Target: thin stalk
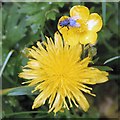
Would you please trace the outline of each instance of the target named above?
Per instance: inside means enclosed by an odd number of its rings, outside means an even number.
[[[48,28],[47,24],[45,27],[48,32],[53,39],[53,33],[51,32],[50,27]]]
[[[113,57],[105,61],[104,64],[106,64],[110,62],[120,58],[120,56],[117,56]]]
[[[48,113],[43,111],[26,111],[24,112],[19,112],[7,114],[6,113],[5,117],[8,117],[16,115],[27,114],[40,113],[42,113],[42,114],[45,113],[43,114],[47,114],[40,117],[47,116],[48,116]]]
[[[104,26],[106,25],[106,0],[103,0],[102,5],[102,14],[103,18]]]
[[[82,59],[86,58],[85,57],[85,45],[82,45]]]
[[[4,70],[6,65],[7,65],[8,61],[13,53],[14,51],[15,50],[11,50],[8,54],[4,63],[0,71],[0,78]]]

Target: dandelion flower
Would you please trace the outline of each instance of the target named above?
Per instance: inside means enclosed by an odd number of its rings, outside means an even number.
[[[35,91],[39,90],[40,94],[35,98],[32,108],[37,108],[45,104],[45,103],[48,98],[49,108],[49,112],[53,111],[55,113],[59,111],[63,108],[67,108],[68,110],[75,104],[76,108],[80,106],[84,111],[87,111],[89,107],[89,104],[83,93],[84,92],[94,96],[96,95],[91,93],[92,88],[84,84],[94,84],[106,82],[108,80],[107,75],[108,77],[108,73],[104,71],[101,71],[96,68],[92,67],[88,67],[88,65],[91,61],[89,57],[82,59],[80,57],[82,53],[82,49],[80,44],[78,44],[74,46],[69,46],[67,43],[63,44],[62,38],[61,38],[60,34],[56,33],[55,34],[54,39],[54,43],[51,38],[47,38],[47,42],[44,43],[44,45],[41,45],[40,42],[36,42],[38,47],[33,46],[29,51],[30,55],[30,58],[26,66],[24,66],[23,70],[24,71],[19,74],[19,77],[30,80],[25,83],[29,83],[29,86],[36,85],[34,92]]]
[[[91,13],[91,15],[88,8],[84,6],[76,5],[77,6],[73,6],[70,10],[70,17],[66,16],[62,16],[59,20],[58,25],[58,29],[61,33],[63,35],[64,39],[68,44],[73,46],[74,45],[78,44],[79,43],[86,45],[87,44],[95,45],[97,40],[97,32],[101,30],[102,26],[102,20],[100,16],[96,13]],[[61,21],[65,21],[64,22],[62,26]],[[78,24],[79,26],[76,25]]]

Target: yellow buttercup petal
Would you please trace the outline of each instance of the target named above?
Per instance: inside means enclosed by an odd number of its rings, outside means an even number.
[[[89,9],[88,8],[84,6],[76,5],[77,6],[73,6],[70,10],[70,16],[72,17],[76,17],[74,16],[80,17],[78,18],[84,20],[82,21],[87,21],[87,20],[89,16]]]
[[[73,28],[73,29],[68,30],[68,31],[63,34],[64,41],[69,45],[73,46],[78,44],[79,42],[79,38],[78,40],[79,34],[79,30],[77,30]]]
[[[97,37],[97,33],[93,31],[90,31],[80,32],[79,28],[78,30],[73,28],[73,29],[68,30],[68,31],[63,34],[64,41],[68,44],[72,46],[77,45],[79,43],[84,44],[85,45],[89,43],[90,44],[95,45],[96,43]]]
[[[85,45],[89,43],[90,44],[95,45],[96,43],[97,37],[97,33],[92,31],[88,31],[84,32],[78,35],[80,36],[79,39],[80,43]]]
[[[79,19],[80,20],[76,20],[77,23],[80,24],[80,27],[78,28],[73,28],[77,30],[78,29],[80,31],[78,32],[83,32],[87,30],[87,26],[85,21],[84,23],[84,21]]]
[[[102,27],[102,20],[100,16],[96,13],[94,13],[90,14],[90,15],[87,22],[88,30],[91,30],[95,32],[101,31],[100,30]]]
[[[62,27],[64,26],[60,26],[60,22],[65,20],[66,19],[70,18],[67,16],[62,16],[59,20],[58,25],[59,26],[57,26],[59,31],[62,33],[66,32],[68,29],[66,26]]]

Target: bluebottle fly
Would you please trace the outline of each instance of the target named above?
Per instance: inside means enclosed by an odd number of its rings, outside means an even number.
[[[58,31],[61,36],[63,40],[64,42],[64,40],[63,36],[59,30],[63,28],[63,27],[67,27],[68,31],[69,29],[69,27],[74,27],[79,28],[80,26],[79,22],[78,24],[77,21],[79,18],[80,17],[75,16],[74,17],[70,17],[60,21],[59,23],[59,27],[60,25],[61,27]]]
[[[59,25],[62,27],[67,27],[69,30],[69,27],[80,27],[80,24],[75,21],[78,19],[71,17],[69,18],[67,18],[62,21],[60,21]]]

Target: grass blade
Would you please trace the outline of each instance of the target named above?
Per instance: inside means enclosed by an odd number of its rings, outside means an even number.
[[[4,63],[0,71],[0,78],[4,70],[6,65],[7,65],[8,61],[13,53],[14,51],[15,50],[11,50],[8,54]]]

